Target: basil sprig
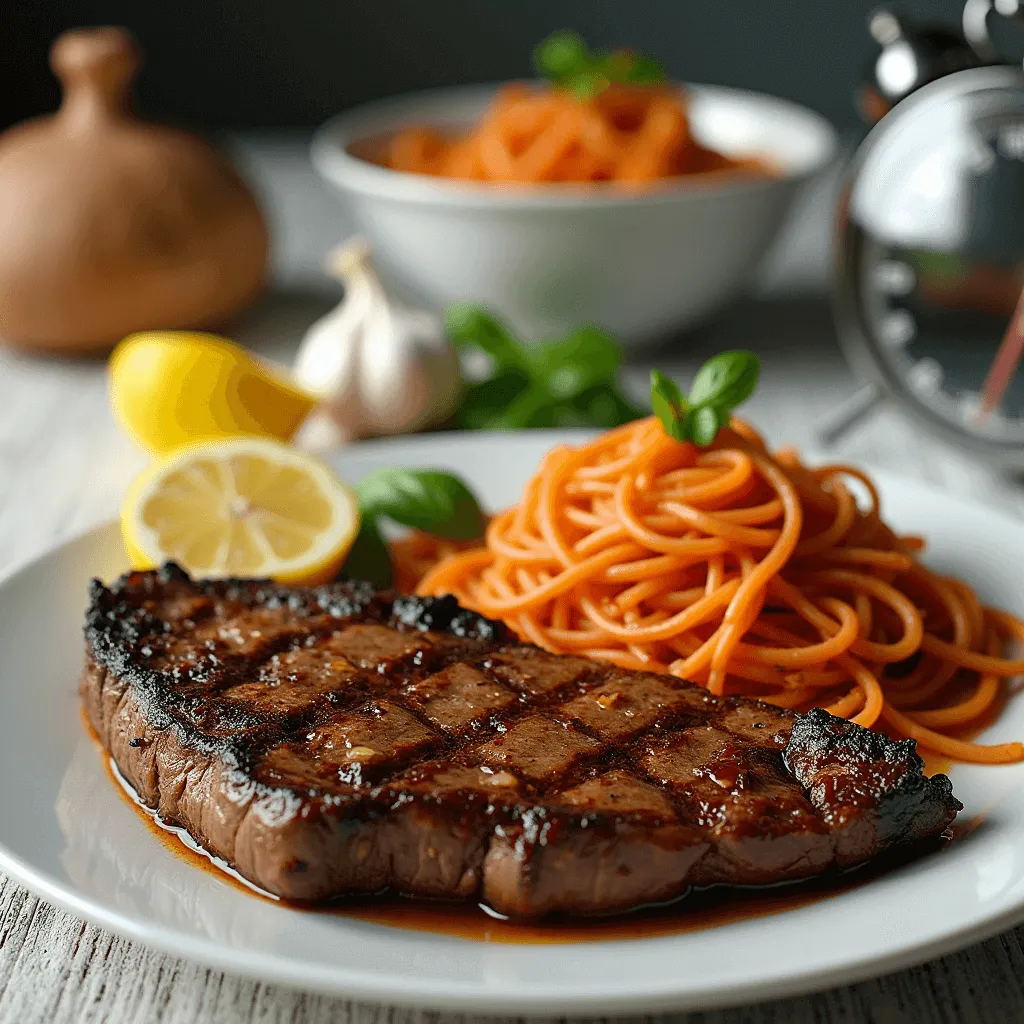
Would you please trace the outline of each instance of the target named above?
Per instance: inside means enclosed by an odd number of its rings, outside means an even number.
[[[591,51],[579,34],[570,30],[560,30],[551,34],[535,48],[533,58],[535,68],[539,75],[557,86],[568,90],[585,99],[594,97],[614,82],[638,84],[658,84],[665,80],[665,71],[660,62],[625,49],[602,53]]]
[[[361,518],[360,531],[345,563],[345,575],[352,579],[368,580],[379,587],[391,585],[391,564],[387,547],[380,530],[379,521],[384,517],[400,525],[454,540],[468,540],[482,536],[484,518],[477,499],[465,483],[455,475],[437,470],[422,470],[388,467],[372,472],[355,485]]]
[[[747,400],[756,389],[760,367],[758,358],[750,351],[739,350],[720,353],[706,362],[697,373],[688,398],[684,396],[677,384],[656,370],[651,372],[651,398],[653,410],[670,436],[679,441],[690,441],[700,447],[706,447],[713,442],[719,430],[729,422],[731,411]]]
[[[620,344],[613,337],[595,326],[585,325],[558,339],[523,344],[497,319],[482,308],[467,304],[454,304],[445,311],[446,332],[455,347],[462,353],[475,351],[486,356],[490,369],[485,377],[467,385],[457,416],[460,427],[468,429],[503,429],[569,427],[613,427],[645,415],[620,393],[616,380],[623,355]]]

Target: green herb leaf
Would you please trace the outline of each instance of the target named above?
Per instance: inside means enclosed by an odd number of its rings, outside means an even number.
[[[619,393],[615,380],[622,360],[621,346],[613,336],[593,325],[582,326],[562,338],[523,345],[495,317],[480,308],[460,303],[445,311],[449,337],[462,351],[475,348],[489,356],[491,367],[487,378],[470,383],[464,390],[457,417],[461,426],[471,429],[512,429],[563,426],[614,427],[644,414]]]
[[[451,474],[435,470],[419,470],[396,468],[384,468],[371,473],[356,485],[360,511],[365,520],[375,520],[384,515],[402,525],[452,539],[471,539],[481,535],[483,527],[483,516],[476,498],[462,480]]]
[[[677,384],[655,369],[651,371],[651,399],[653,410],[668,435],[679,441],[689,441],[689,406]]]
[[[666,76],[663,66],[657,61],[626,49],[619,49],[605,56],[601,62],[604,73],[610,82],[620,82],[641,85],[650,85],[662,83]]]
[[[610,428],[638,419],[648,413],[629,402],[612,384],[603,383],[574,398],[564,419],[554,424],[555,426],[592,427]]]
[[[598,95],[607,88],[611,81],[605,72],[598,67],[593,67],[581,70],[563,83],[564,87],[568,89],[581,100],[589,100]]]
[[[540,76],[556,83],[564,83],[588,67],[592,58],[588,47],[579,34],[571,30],[560,30],[551,34],[536,46],[533,55],[534,68]]]
[[[555,404],[544,387],[535,381],[531,382],[496,418],[492,429],[511,430],[533,428],[553,427],[552,411]]]
[[[543,382],[554,399],[569,400],[597,385],[614,379],[622,360],[621,348],[616,340],[596,326],[586,324],[562,339],[538,344],[524,350],[530,360],[535,378]]]
[[[490,357],[496,370],[515,369],[525,370],[526,366],[520,344],[495,317],[479,306],[458,302],[447,307],[445,311],[445,330],[452,344],[457,348],[476,347]]]
[[[392,585],[390,553],[380,530],[380,518],[388,518],[399,524],[451,539],[473,539],[482,535],[484,520],[478,502],[464,482],[454,475],[442,471],[387,468],[371,473],[356,485],[361,519],[360,529],[346,560],[343,573],[347,578],[366,580],[381,588]]]
[[[534,50],[534,65],[539,75],[556,85],[568,89],[582,99],[589,99],[598,94],[614,82],[638,84],[656,84],[665,80],[665,71],[658,62],[625,49],[604,53],[596,53],[590,50],[579,34],[570,30],[562,30],[554,33],[541,42]]]
[[[471,430],[500,429],[504,426],[504,413],[513,401],[530,387],[530,379],[526,374],[513,370],[500,370],[488,379],[472,383],[465,388],[458,412],[458,422],[460,427]]]
[[[690,441],[703,448],[712,443],[721,428],[729,422],[731,410],[748,399],[756,387],[759,374],[759,362],[756,356],[746,351],[732,351],[719,354],[706,362],[697,373],[688,402],[677,385],[656,370],[651,370],[652,406],[668,435],[679,441]]]
[[[705,405],[693,411],[690,423],[690,430],[693,442],[700,447],[707,447],[713,442],[720,428],[729,418],[728,412],[710,405]]]
[[[732,409],[746,401],[756,389],[759,375],[759,359],[747,350],[721,352],[705,363],[698,372],[694,380],[690,395],[690,403],[694,406],[713,404]]]
[[[367,581],[382,589],[390,586],[392,582],[392,569],[389,551],[373,518],[364,515],[359,531],[345,562],[342,574],[349,579]]]
[[[622,78],[616,80],[639,85],[653,85],[663,83],[666,79],[666,73],[662,64],[654,59],[640,55],[632,55],[633,59],[630,68]]]

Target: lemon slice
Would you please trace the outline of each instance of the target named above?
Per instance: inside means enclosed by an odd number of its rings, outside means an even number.
[[[270,364],[256,359],[241,347],[215,335],[181,331],[152,331],[133,334],[116,346],[109,363],[110,396],[116,418],[147,451],[160,455],[197,442],[235,436],[259,436],[287,440],[292,436],[315,405],[316,399],[293,384],[283,373]]]
[[[148,468],[130,486],[121,509],[122,532],[134,569],[151,568],[172,559],[194,575],[208,577],[270,577],[286,583],[317,584],[335,579],[360,526],[356,495],[326,465],[307,454],[282,443],[262,438],[234,438],[200,444],[181,450]]]

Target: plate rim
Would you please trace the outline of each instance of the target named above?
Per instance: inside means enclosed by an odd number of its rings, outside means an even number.
[[[906,947],[898,952],[865,957],[838,968],[829,966],[797,971],[772,981],[759,980],[692,991],[667,989],[653,994],[617,993],[579,995],[541,989],[528,992],[510,987],[502,991],[483,993],[472,983],[418,978],[411,982],[398,976],[377,980],[345,967],[289,966],[292,962],[270,954],[221,946],[210,939],[188,937],[167,926],[151,924],[118,911],[112,911],[66,887],[23,862],[0,842],[0,869],[39,898],[101,928],[157,951],[250,979],[347,999],[430,1011],[535,1016],[634,1014],[711,1010],[811,994],[913,967],[979,943],[1024,922],[1024,902],[972,927]],[[655,938],[621,942],[658,942]]]
[[[0,834],[0,870],[40,898],[102,928],[165,953],[242,976],[346,998],[409,1007],[467,1012],[543,1015],[595,1013],[638,1013],[718,1008],[815,992],[910,967],[983,941],[1024,921],[1024,894],[1016,903],[968,926],[920,940],[897,950],[866,955],[841,966],[826,965],[794,970],[773,979],[711,985],[696,990],[667,987],[641,994],[634,992],[561,992],[552,988],[503,982],[493,991],[482,991],[478,982],[395,975],[377,976],[343,965],[320,965],[291,960],[276,954],[221,945],[212,939],[194,936],[141,915],[114,909],[24,860],[6,846]],[[371,457],[392,447],[428,449],[440,442],[472,446],[487,442],[523,440],[521,432],[476,432],[469,434],[452,431],[399,439],[383,439],[352,445],[332,457],[360,456]],[[1024,536],[1024,524],[1006,510],[951,494],[929,482],[905,477],[876,466],[867,466],[872,475],[958,508],[962,513],[981,512],[1004,520]],[[115,519],[76,532],[42,551],[17,561],[0,574],[0,594],[22,576],[33,574],[46,560],[59,560],[68,549],[118,529]],[[579,441],[593,431],[533,430],[531,440]],[[656,943],[656,938],[622,942]]]

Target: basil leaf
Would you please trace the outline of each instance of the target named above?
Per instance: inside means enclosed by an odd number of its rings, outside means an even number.
[[[499,429],[504,425],[504,414],[509,405],[530,386],[530,378],[525,374],[515,370],[504,370],[485,380],[475,382],[466,387],[458,411],[458,423],[464,430]]]
[[[628,83],[642,85],[651,85],[663,83],[667,77],[663,66],[657,61],[651,58],[640,55],[632,55],[633,59],[629,68],[619,80]]]
[[[664,82],[666,75],[663,67],[658,61],[626,49],[620,49],[606,55],[600,62],[601,68],[609,81],[643,85],[658,84]]]
[[[730,409],[737,407],[749,398],[756,388],[759,375],[759,360],[752,352],[739,350],[720,353],[706,362],[697,373],[690,394],[690,403],[694,406],[712,404]]]
[[[596,387],[573,399],[571,404],[560,410],[561,417],[554,426],[577,427],[591,426],[605,428],[612,428],[632,421],[646,415],[645,411],[635,406],[622,396],[612,384],[606,383]]]
[[[553,426],[552,410],[555,404],[547,390],[540,384],[533,382],[509,404],[501,416],[497,425],[499,429],[543,428]]]
[[[496,370],[512,369],[527,370],[527,362],[520,344],[496,318],[480,307],[465,303],[457,303],[448,306],[445,311],[445,330],[452,344],[457,348],[477,347],[492,359]]]
[[[527,349],[535,377],[543,382],[553,398],[560,400],[571,399],[600,384],[613,381],[622,360],[621,349],[616,340],[596,326],[586,325],[574,331],[563,339],[543,343]]]
[[[612,82],[623,82],[637,84],[655,84],[665,81],[665,69],[656,61],[626,49],[600,54],[591,51],[578,33],[568,30],[561,30],[550,35],[535,48],[533,56],[535,70],[554,84],[568,89],[582,99],[589,99],[600,93]]]
[[[651,371],[651,399],[653,410],[668,435],[679,441],[689,440],[689,406],[678,385],[655,369]]]
[[[578,99],[589,100],[600,94],[610,84],[610,80],[606,73],[597,67],[583,69],[563,83]]]
[[[365,519],[374,519],[385,516],[402,525],[452,539],[471,539],[482,535],[483,517],[477,500],[463,481],[451,474],[435,470],[419,470],[396,468],[384,468],[371,473],[356,485],[360,511]]]
[[[464,304],[448,307],[445,320],[451,340],[460,348],[477,347],[490,356],[491,366],[486,379],[476,381],[465,387],[457,415],[458,424],[467,429],[512,429],[563,426],[617,426],[643,414],[619,394],[615,380],[622,358],[621,347],[615,338],[592,324],[581,327],[560,339],[523,345],[495,318],[480,308]],[[591,415],[589,403],[582,398],[600,393]]]
[[[392,569],[389,551],[374,520],[364,516],[358,534],[350,550],[341,574],[347,579],[367,581],[382,589],[392,585]]]
[[[540,76],[558,84],[564,84],[585,69],[592,62],[591,54],[586,44],[579,34],[570,30],[560,30],[551,34],[535,47],[533,55],[534,68]]]
[[[693,443],[700,447],[707,447],[713,442],[720,428],[729,418],[728,411],[711,405],[706,405],[700,407],[693,412],[690,423],[690,430]]]
[[[729,423],[731,409],[749,398],[756,387],[759,373],[759,360],[747,350],[723,353],[707,361],[696,376],[689,400],[685,399],[676,384],[654,369],[651,375],[651,395],[653,408],[668,435],[680,441],[690,440],[702,448],[712,443],[721,427]]]

